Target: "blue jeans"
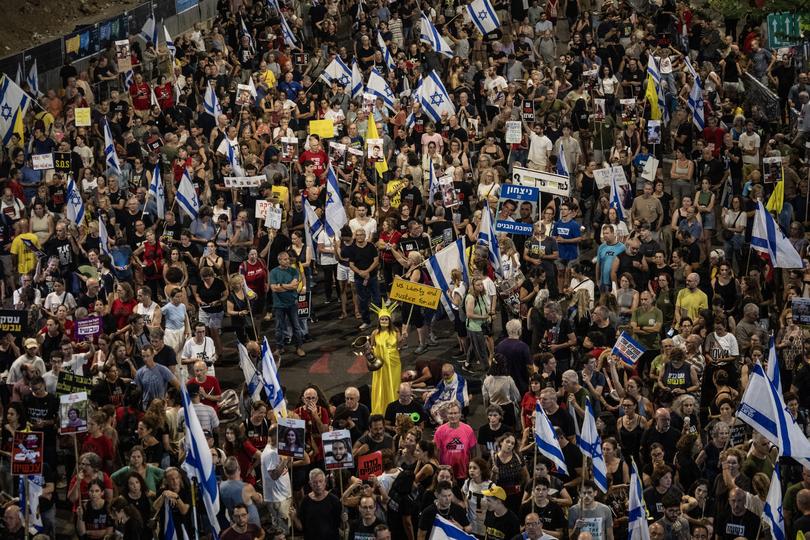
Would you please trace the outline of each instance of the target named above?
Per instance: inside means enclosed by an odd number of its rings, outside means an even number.
[[[280,348],[284,345],[284,335],[287,333],[288,323],[292,329],[293,343],[299,348],[303,343],[303,333],[298,314],[298,305],[296,303],[287,307],[273,307],[273,312],[275,319],[275,336],[276,346]]]
[[[371,323],[369,306],[371,302],[378,306],[380,305],[380,293],[376,273],[373,273],[368,279],[366,284],[364,284],[364,279],[355,273],[355,280],[356,288],[359,299],[359,306],[363,323],[367,324]]]

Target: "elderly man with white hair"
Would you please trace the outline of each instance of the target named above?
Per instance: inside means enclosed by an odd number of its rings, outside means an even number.
[[[521,340],[522,326],[520,319],[511,319],[506,324],[507,338],[500,342],[495,348],[495,354],[502,354],[507,360],[507,366],[510,374],[522,396],[528,389],[529,375],[535,371],[530,350],[527,344]]]

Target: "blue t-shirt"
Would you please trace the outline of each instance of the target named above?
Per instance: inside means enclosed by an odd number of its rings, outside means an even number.
[[[185,328],[185,321],[187,310],[186,306],[183,304],[175,305],[171,302],[161,307],[161,310],[165,324],[165,328],[168,330],[179,330]]]
[[[152,368],[143,366],[137,370],[135,380],[136,385],[142,390],[142,397],[145,409],[153,399],[164,397],[169,383],[175,378],[173,373],[167,368],[161,364],[157,364]]]
[[[289,267],[284,269],[279,266],[271,270],[270,275],[270,284],[287,284],[300,277],[297,269],[293,267]],[[272,292],[273,303],[273,307],[289,307],[297,303],[297,298],[298,294],[297,290],[290,290],[279,293],[277,292]]]
[[[600,274],[599,285],[611,285],[611,270],[614,259],[619,255],[625,251],[624,243],[618,242],[615,244],[611,245],[604,243],[599,246],[597,253],[597,257],[600,268]]]
[[[572,239],[581,237],[580,224],[574,220],[566,221],[559,220],[554,224],[552,236],[556,237],[558,236],[564,239]],[[558,243],[559,253],[560,259],[564,261],[571,261],[577,259],[579,255],[579,248],[577,243]]]

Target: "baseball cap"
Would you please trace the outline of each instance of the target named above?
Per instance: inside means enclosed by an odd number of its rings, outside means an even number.
[[[498,498],[503,501],[507,500],[506,499],[506,495],[505,491],[501,486],[494,485],[489,489],[483,490],[481,495]]]
[[[36,339],[32,338],[29,338],[25,340],[24,344],[24,348],[27,349],[33,347],[38,347],[39,345]]]

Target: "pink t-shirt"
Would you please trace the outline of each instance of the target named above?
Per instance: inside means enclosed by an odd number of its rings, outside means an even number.
[[[477,441],[474,432],[470,426],[461,422],[457,428],[453,428],[447,423],[439,427],[434,434],[434,442],[437,448],[440,464],[451,466],[456,479],[465,479],[468,474],[468,466],[471,454],[475,447]]]

